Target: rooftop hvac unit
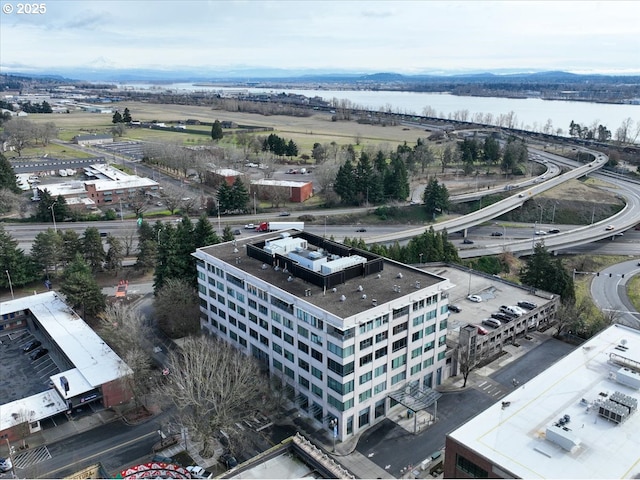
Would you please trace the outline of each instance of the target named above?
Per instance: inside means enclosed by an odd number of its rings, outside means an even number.
[[[636,390],[640,389],[640,375],[639,373],[624,367],[618,369],[613,376],[614,380],[623,385],[627,386]]]
[[[546,428],[546,439],[559,446],[565,450],[571,452],[578,448],[581,443],[580,439],[575,436],[570,428],[554,424]]]

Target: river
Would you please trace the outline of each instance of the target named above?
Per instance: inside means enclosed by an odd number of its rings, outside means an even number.
[[[538,98],[517,99],[509,98],[458,96],[442,93],[348,90],[319,90],[244,88],[236,88],[213,86],[199,86],[189,83],[178,83],[159,86],[154,84],[120,84],[121,88],[185,91],[206,91],[263,93],[282,92],[313,97],[317,96],[329,101],[333,99],[348,100],[357,106],[372,110],[389,110],[393,112],[422,115],[426,106],[430,108],[441,118],[455,118],[456,112],[467,111],[467,121],[472,121],[477,114],[490,115],[494,118],[514,112],[515,116],[515,128],[540,132],[550,120],[552,128],[550,133],[557,133],[558,128],[566,135],[572,121],[588,127],[601,124],[608,128],[614,137],[617,129],[630,117],[633,122],[632,134],[640,123],[640,105],[620,104],[605,104],[584,102],[543,100]]]

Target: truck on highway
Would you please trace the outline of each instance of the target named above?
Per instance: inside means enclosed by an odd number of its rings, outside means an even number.
[[[304,222],[261,222],[256,228],[256,232],[267,232],[283,230],[290,229],[304,230]]]

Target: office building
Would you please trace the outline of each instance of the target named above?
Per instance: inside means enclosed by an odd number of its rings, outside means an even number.
[[[314,419],[320,427],[331,429],[336,439],[345,439],[383,419],[390,408],[405,395],[417,397],[419,405],[428,406],[437,395],[430,390],[446,379],[447,292],[453,286],[446,278],[308,233],[291,230],[284,232],[268,233],[198,249],[196,253],[202,328],[257,358],[271,374],[279,375],[286,382],[290,398],[299,408],[300,413]]]

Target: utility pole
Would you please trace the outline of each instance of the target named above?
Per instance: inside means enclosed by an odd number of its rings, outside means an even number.
[[[53,223],[54,227],[54,231],[57,233],[57,228],[56,224],[54,208],[57,203],[57,201],[54,201],[49,207],[51,210]]]
[[[5,270],[6,274],[7,275],[10,288],[11,294],[12,299],[15,299],[14,294],[14,292],[10,275],[8,270],[9,269]]]

